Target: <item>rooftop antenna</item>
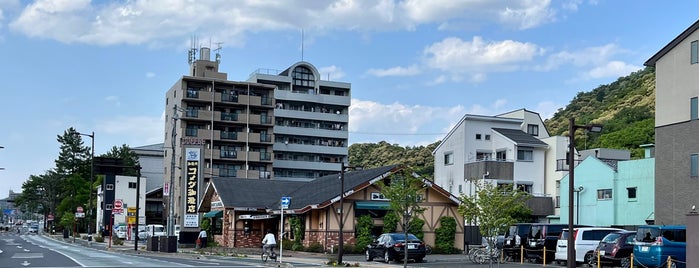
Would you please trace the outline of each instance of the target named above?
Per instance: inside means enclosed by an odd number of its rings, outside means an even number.
[[[301,53],[301,61],[305,60],[304,59],[304,30],[302,27],[302,32]]]
[[[192,36],[190,39],[190,48],[188,51],[188,62],[190,65],[196,60],[196,56],[197,50],[195,44],[197,43],[197,39],[196,36]]]
[[[222,46],[223,42],[216,42],[217,48],[215,49],[216,53],[216,54],[215,58],[216,62],[220,64],[221,57],[220,52],[220,51],[222,48]]]

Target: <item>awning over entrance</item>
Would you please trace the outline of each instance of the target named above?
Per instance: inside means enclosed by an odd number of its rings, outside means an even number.
[[[390,206],[389,202],[371,201],[356,201],[355,204],[355,208],[358,209],[379,210],[390,210]]]
[[[216,210],[214,211],[210,211],[205,213],[203,217],[208,218],[221,218],[223,214],[223,211],[221,210]]]

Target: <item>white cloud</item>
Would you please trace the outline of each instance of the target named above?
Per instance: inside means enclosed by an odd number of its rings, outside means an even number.
[[[334,80],[336,81],[342,79],[346,75],[342,70],[341,68],[334,65],[331,66],[323,67],[318,68],[318,72],[320,73],[321,77],[321,79],[328,80]]]
[[[637,71],[643,67],[628,64],[624,62],[618,61],[610,61],[603,65],[594,68],[585,73],[584,78],[595,79],[602,78],[615,77],[619,77],[628,75],[633,72]]]
[[[181,40],[195,34],[222,42],[230,46],[242,46],[245,42],[245,33],[267,31],[283,31],[305,29],[321,32],[336,30],[367,32],[403,29],[411,30],[422,24],[455,25],[447,27],[459,27],[472,24],[502,23],[524,29],[534,27],[553,20],[555,13],[550,6],[550,0],[529,0],[513,2],[505,0],[436,0],[432,1],[398,0],[361,1],[357,0],[315,1],[210,1],[169,0],[92,1],[88,0],[38,0],[22,8],[9,24],[12,29],[31,37],[53,39],[66,43],[82,43],[102,45],[129,44],[145,44],[156,45],[171,44],[180,45]]]
[[[152,72],[147,72],[146,74],[146,78],[152,78],[156,76],[156,74]]]
[[[431,45],[424,49],[423,53],[426,62],[429,67],[451,72],[455,72],[459,73],[476,71],[480,72],[509,71],[515,70],[519,68],[518,64],[529,62],[535,57],[543,53],[543,49],[532,43],[524,43],[511,40],[485,42],[480,36],[476,36],[470,41],[465,41],[459,38],[451,37]]]
[[[510,7],[508,6],[499,14],[502,21],[515,25],[520,29],[530,29],[545,23],[551,22],[555,20],[555,11],[550,8],[550,0],[525,0],[520,2],[521,6]]]
[[[122,141],[119,142],[113,142],[110,144],[127,144],[131,146],[138,146],[145,142],[147,144],[158,143],[163,142],[164,120],[164,114],[160,117],[136,116],[130,117],[124,116],[103,120],[98,123],[96,127],[101,136],[108,136],[114,139],[117,137]]]
[[[534,111],[538,113],[542,117],[542,121],[550,118],[556,113],[559,108],[563,107],[567,104],[557,104],[551,101],[543,101],[538,103]]]
[[[643,67],[631,65],[622,61],[615,60],[619,55],[629,53],[615,44],[611,43],[600,46],[590,47],[584,48],[578,51],[563,51],[550,55],[545,63],[534,67],[534,70],[543,71],[550,71],[559,68],[564,65],[572,65],[579,68],[587,69],[587,71],[582,71],[578,77],[571,79],[571,81],[584,80],[603,78],[624,76],[629,74],[642,68]]]
[[[367,74],[378,77],[395,76],[412,76],[420,74],[420,70],[418,66],[413,65],[406,67],[399,66],[386,69],[368,69]]]
[[[115,104],[115,106],[119,106],[121,105],[120,100],[118,96],[107,96],[105,99],[107,102]]]

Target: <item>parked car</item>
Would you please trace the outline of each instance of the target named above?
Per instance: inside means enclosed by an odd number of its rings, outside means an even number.
[[[531,229],[532,223],[518,223],[510,226],[504,238],[503,249],[505,256],[509,259],[519,260],[520,254],[521,246],[527,243],[528,237]]]
[[[636,231],[620,231],[610,233],[603,238],[598,245],[593,255],[595,262],[598,255],[599,255],[601,265],[605,264],[609,264],[626,268],[630,267],[630,254],[633,253],[633,246],[636,235]]]
[[[126,239],[127,230],[127,226],[125,225],[114,225],[113,228],[113,235],[118,238],[121,239]]]
[[[146,238],[154,236],[163,236],[167,235],[166,232],[165,228],[163,225],[159,224],[148,224],[150,225],[146,225],[145,231],[146,235]]]
[[[685,267],[686,257],[686,226],[675,225],[673,226],[665,226],[651,225],[649,226],[642,226],[637,229],[636,240],[633,251],[634,255],[634,262],[642,266],[651,267],[667,267],[668,256],[672,258],[673,262],[670,267]]]
[[[607,235],[612,232],[623,231],[623,229],[603,227],[581,227],[579,228],[575,228],[572,236],[574,240],[575,252],[575,259],[576,263],[584,263],[592,266],[594,259],[594,252],[600,241]],[[555,257],[555,261],[559,263],[567,261],[567,243],[570,236],[567,228],[562,232],[560,237],[557,242]]]
[[[373,261],[374,258],[382,258],[387,264],[392,260],[399,261],[403,260],[405,255],[405,249],[407,246],[408,252],[407,259],[412,259],[416,262],[422,262],[426,254],[426,250],[425,243],[412,234],[408,234],[406,240],[406,235],[402,233],[384,233],[366,247],[365,256],[366,261]]]
[[[568,226],[567,224],[554,224],[538,223],[536,224],[532,224],[528,237],[527,242],[524,246],[525,258],[530,260],[539,262],[544,260],[544,256],[543,251],[546,250],[546,263],[554,261],[554,255],[556,251],[557,242],[564,228]]]

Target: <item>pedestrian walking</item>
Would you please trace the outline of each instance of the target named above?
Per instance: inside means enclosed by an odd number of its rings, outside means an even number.
[[[198,240],[200,240],[200,248],[205,248],[207,244],[207,235],[206,230],[204,230],[202,229],[199,234],[198,236]]]

